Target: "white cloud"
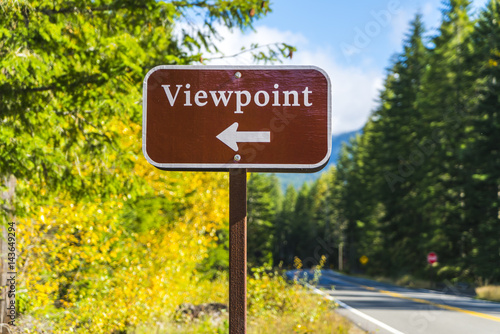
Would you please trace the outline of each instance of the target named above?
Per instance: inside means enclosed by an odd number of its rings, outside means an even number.
[[[333,134],[337,134],[359,129],[364,125],[375,105],[379,90],[382,86],[382,80],[383,74],[378,70],[365,71],[353,66],[340,66],[335,60],[331,50],[312,47],[306,38],[302,35],[267,27],[258,27],[255,32],[245,34],[238,31],[231,33],[227,31],[220,34],[225,38],[217,47],[228,56],[239,52],[242,46],[248,46],[253,43],[258,43],[262,45],[273,43],[285,42],[298,47],[298,51],[294,54],[293,59],[284,61],[284,65],[313,65],[324,69],[330,77],[332,85]],[[208,64],[245,65],[253,64],[250,55],[245,54],[234,58],[219,59],[208,62]]]
[[[239,31],[230,32],[228,29],[223,27],[217,28],[217,30],[224,39],[220,42],[217,45],[220,51],[227,56],[231,56],[241,52],[242,47],[249,47],[253,44],[257,44],[260,46],[286,42],[285,43],[293,45],[307,45],[307,40],[304,36],[287,31],[282,31],[262,26],[255,32],[251,31],[246,33]],[[210,64],[217,65],[250,65],[254,63],[250,53],[244,53],[235,58],[227,58],[210,60]]]
[[[327,72],[330,77],[332,86],[332,103],[333,125],[333,132],[337,134],[359,129],[365,124],[368,117],[375,106],[375,99],[382,82],[380,73],[376,71],[365,72],[359,68],[353,67],[342,67],[336,63],[331,53],[326,50],[306,50],[297,52],[295,60],[295,64],[299,65],[313,65],[321,67]]]
[[[391,23],[392,29],[390,37],[391,41],[396,47],[401,48],[402,42],[405,38],[405,36],[408,32],[410,27],[410,23],[413,19],[415,14],[405,10],[400,9],[397,13],[393,19]]]
[[[430,2],[427,2],[423,5],[422,10],[422,15],[425,17],[432,15],[436,11],[437,13],[438,9]]]

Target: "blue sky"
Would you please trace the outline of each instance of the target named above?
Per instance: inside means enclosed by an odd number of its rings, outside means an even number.
[[[252,43],[266,44],[276,42],[286,42],[299,48],[291,60],[285,60],[284,65],[314,65],[323,68],[329,75],[332,81],[333,113],[333,130],[334,134],[360,129],[376,105],[378,93],[382,86],[386,68],[390,65],[390,57],[402,50],[402,41],[409,28],[409,24],[419,10],[422,14],[429,37],[434,35],[439,27],[443,5],[441,0],[364,0],[350,1],[328,0],[276,0],[271,2],[272,12],[256,23],[256,32],[223,32],[224,39],[219,46],[227,54],[237,53],[242,46]],[[244,56],[220,60],[210,64],[253,64],[250,58]],[[486,4],[487,0],[473,0],[472,5],[472,13],[476,13]]]

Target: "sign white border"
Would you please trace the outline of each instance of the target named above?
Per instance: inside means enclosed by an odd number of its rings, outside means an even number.
[[[321,68],[314,66],[221,66],[199,65],[161,65],[153,68],[146,75],[143,82],[143,113],[142,136],[142,148],[143,154],[148,162],[159,169],[177,171],[200,171],[205,170],[210,171],[226,171],[232,169],[248,169],[251,171],[274,172],[315,172],[321,170],[328,162],[331,155],[332,145],[331,82],[327,73]],[[246,70],[315,70],[323,74],[327,81],[327,116],[328,148],[326,156],[319,162],[315,164],[284,164],[240,163],[236,162],[220,163],[157,163],[148,156],[146,147],[147,119],[147,82],[150,76],[156,71],[165,69],[180,70],[229,70],[233,71]]]

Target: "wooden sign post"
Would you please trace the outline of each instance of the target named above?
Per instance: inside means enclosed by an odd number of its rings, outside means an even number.
[[[229,207],[230,209],[229,226],[229,319],[230,333],[246,333],[246,320],[247,300],[246,296],[247,284],[246,280],[247,276],[247,191],[246,184],[247,178],[245,169],[232,169],[230,172],[230,190]]]
[[[231,334],[246,334],[247,217],[246,171],[275,172],[315,172],[327,165],[331,151],[331,87],[329,78],[323,70],[310,66],[250,66],[228,67],[198,66],[158,66],[147,73],[143,85],[143,154],[151,164],[162,170],[193,171],[230,171],[230,213],[229,324]]]

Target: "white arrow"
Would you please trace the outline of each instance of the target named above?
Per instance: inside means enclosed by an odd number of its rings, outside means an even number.
[[[255,132],[249,131],[236,131],[239,125],[237,122],[235,122],[215,137],[220,140],[234,151],[238,151],[238,143],[247,142],[259,142],[270,143],[270,132],[266,131]]]

